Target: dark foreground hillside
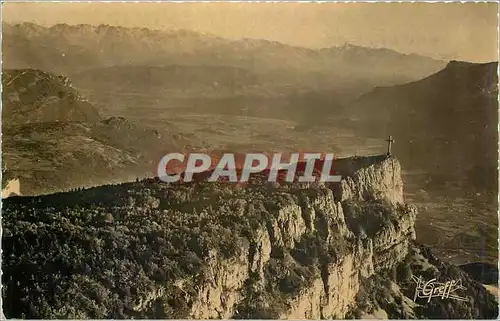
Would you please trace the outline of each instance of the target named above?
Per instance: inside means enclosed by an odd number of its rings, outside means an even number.
[[[240,187],[224,183],[164,184],[157,179],[37,197],[11,197],[3,203],[2,276],[4,313],[7,318],[288,318],[292,319],[365,317],[379,312],[393,318],[497,318],[498,307],[494,297],[482,286],[456,267],[439,261],[427,249],[414,244],[415,208],[402,202],[401,170],[398,161],[392,158],[354,158],[347,162],[349,174],[333,190],[320,184],[256,184]],[[442,280],[460,279],[466,290],[455,294],[468,298],[467,302],[435,298],[429,303],[412,300],[415,287],[411,275]]]

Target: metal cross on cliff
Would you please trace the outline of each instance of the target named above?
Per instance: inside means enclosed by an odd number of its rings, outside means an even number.
[[[392,136],[388,136],[390,137],[386,140],[388,143],[388,145],[387,156],[391,156],[392,143],[393,143],[396,141],[392,139]]]

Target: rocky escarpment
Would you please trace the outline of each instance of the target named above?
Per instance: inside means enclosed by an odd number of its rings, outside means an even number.
[[[316,263],[317,273],[309,276],[308,283],[293,293],[283,296],[280,292],[272,295],[282,296],[283,303],[282,310],[270,317],[295,319],[344,318],[360,288],[360,281],[380,271],[390,270],[404,259],[408,251],[409,244],[415,237],[414,225],[416,213],[414,208],[403,203],[402,185],[400,166],[396,159],[383,157],[343,159],[335,163],[335,170],[345,176],[339,186],[319,187],[319,193],[313,197],[306,197],[297,204],[292,204],[280,210],[268,229],[271,241],[268,246],[281,246],[285,248],[283,260],[289,259],[302,264],[300,255],[293,254],[299,251],[305,256],[314,256],[314,247],[309,243],[312,235],[317,239],[316,247],[325,249],[325,253],[319,254]],[[272,279],[260,278],[250,291],[260,290],[260,295],[268,299],[261,304],[253,306],[253,313],[260,311],[268,311],[275,303],[268,291]],[[259,260],[271,265],[268,256],[264,255]],[[237,316],[254,317],[254,314],[241,315],[238,310]],[[291,242],[281,243],[283,238],[288,238]],[[285,278],[293,278],[293,274],[288,272]],[[260,249],[265,243],[257,245]]]
[[[361,201],[382,200],[394,204],[400,204],[404,203],[403,194],[403,183],[401,175],[401,167],[399,162],[395,158],[382,155],[371,157],[356,157],[339,160],[335,162],[334,169],[336,172],[341,174],[344,178],[341,182],[340,186],[332,186],[338,196],[339,201],[354,200]]]
[[[7,317],[121,318],[288,318],[295,319],[344,318],[368,313],[376,308],[391,316],[401,316],[374,299],[359,298],[380,279],[390,281],[392,275],[414,255],[414,225],[416,212],[413,207],[404,203],[399,163],[392,157],[379,157],[338,160],[338,171],[344,176],[341,184],[326,186],[322,184],[251,184],[245,187],[222,183],[167,184],[153,180],[41,197],[7,199],[4,209],[3,256],[4,307]],[[471,315],[481,317],[492,311],[490,306],[486,307],[471,305]],[[406,304],[415,316],[416,305]]]

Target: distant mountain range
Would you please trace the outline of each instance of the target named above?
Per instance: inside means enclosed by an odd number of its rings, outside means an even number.
[[[296,76],[306,73],[316,73],[321,81],[330,85],[356,81],[379,85],[399,83],[420,79],[444,67],[444,62],[417,55],[406,55],[384,48],[378,49],[349,45],[316,50],[292,46],[270,41],[245,39],[235,41],[189,31],[165,31],[142,28],[128,28],[105,25],[75,25],[59,24],[48,28],[31,23],[12,25],[4,24],[3,33],[3,63],[6,68],[36,68],[72,76],[76,73],[92,69],[123,65],[137,65],[158,66],[173,65],[237,67],[269,75],[270,71]]]

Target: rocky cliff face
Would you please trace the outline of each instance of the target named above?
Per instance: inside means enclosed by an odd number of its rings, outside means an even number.
[[[381,156],[339,160],[337,169],[344,177],[340,184],[328,186],[321,184],[259,185],[242,187],[216,183],[169,185],[153,180],[36,198],[7,199],[4,212],[4,262],[5,310],[8,317],[50,317],[107,318],[130,317],[169,318],[268,318],[315,319],[359,317],[375,313],[392,317],[426,317],[426,312],[439,317],[496,317],[494,299],[478,284],[460,275],[481,299],[464,304],[461,309],[449,308],[445,311],[420,309],[410,298],[412,285],[406,282],[413,271],[423,274],[422,263],[433,273],[442,270],[435,258],[424,257],[414,245],[416,212],[413,206],[404,203],[400,167],[396,158]],[[22,257],[34,263],[45,250],[46,258],[38,266],[61,269],[52,272],[48,278],[27,277],[22,273],[35,274],[20,263]],[[51,234],[42,232],[49,227],[62,233],[49,250],[42,248]],[[29,249],[19,254],[21,258],[11,259],[18,248]],[[391,293],[391,300],[381,300],[380,293]],[[38,206],[35,217],[28,208]],[[40,233],[32,237],[34,224]],[[447,307],[454,307],[455,302],[445,302]],[[402,269],[411,271],[398,277]],[[19,242],[31,244],[20,248]],[[59,263],[50,265],[56,257]],[[444,272],[437,277],[447,277]]]
[[[283,248],[284,252],[293,253],[308,236],[317,233],[323,246],[333,249],[336,253],[330,261],[319,259],[315,271],[305,285],[297,290],[294,294],[283,297],[283,307],[275,316],[280,318],[297,319],[344,318],[358,293],[362,279],[370,277],[378,271],[390,270],[403,260],[408,252],[409,244],[415,237],[414,225],[416,214],[414,207],[404,204],[400,164],[395,158],[384,158],[343,160],[337,167],[345,176],[340,185],[334,192],[325,186],[319,187],[316,195],[295,201],[291,198],[277,209],[273,216],[257,234],[258,238],[231,263],[221,262],[214,258],[211,283],[201,293],[211,293],[211,295],[201,295],[188,316],[196,318],[230,318],[241,315],[239,310],[248,309],[247,303],[236,305],[246,296],[239,291],[252,273],[256,273],[257,280],[251,291],[265,290],[275,279],[267,279],[263,269],[270,263],[273,248]],[[262,302],[263,306],[254,306],[253,310],[270,310],[274,301]],[[372,214],[380,217],[364,220],[363,216]],[[379,222],[379,227],[367,226],[375,220]],[[384,213],[368,213],[372,209]],[[285,254],[283,259],[295,260]],[[370,230],[370,237],[365,233],[363,229]],[[350,165],[343,169],[344,162]]]
[[[394,158],[383,155],[372,157],[357,157],[339,160],[334,166],[335,171],[341,173],[344,177],[339,187],[334,185],[333,187],[338,193],[340,201],[352,200],[361,201],[365,201],[382,200],[394,204],[404,204],[403,193],[403,184],[400,163]]]

